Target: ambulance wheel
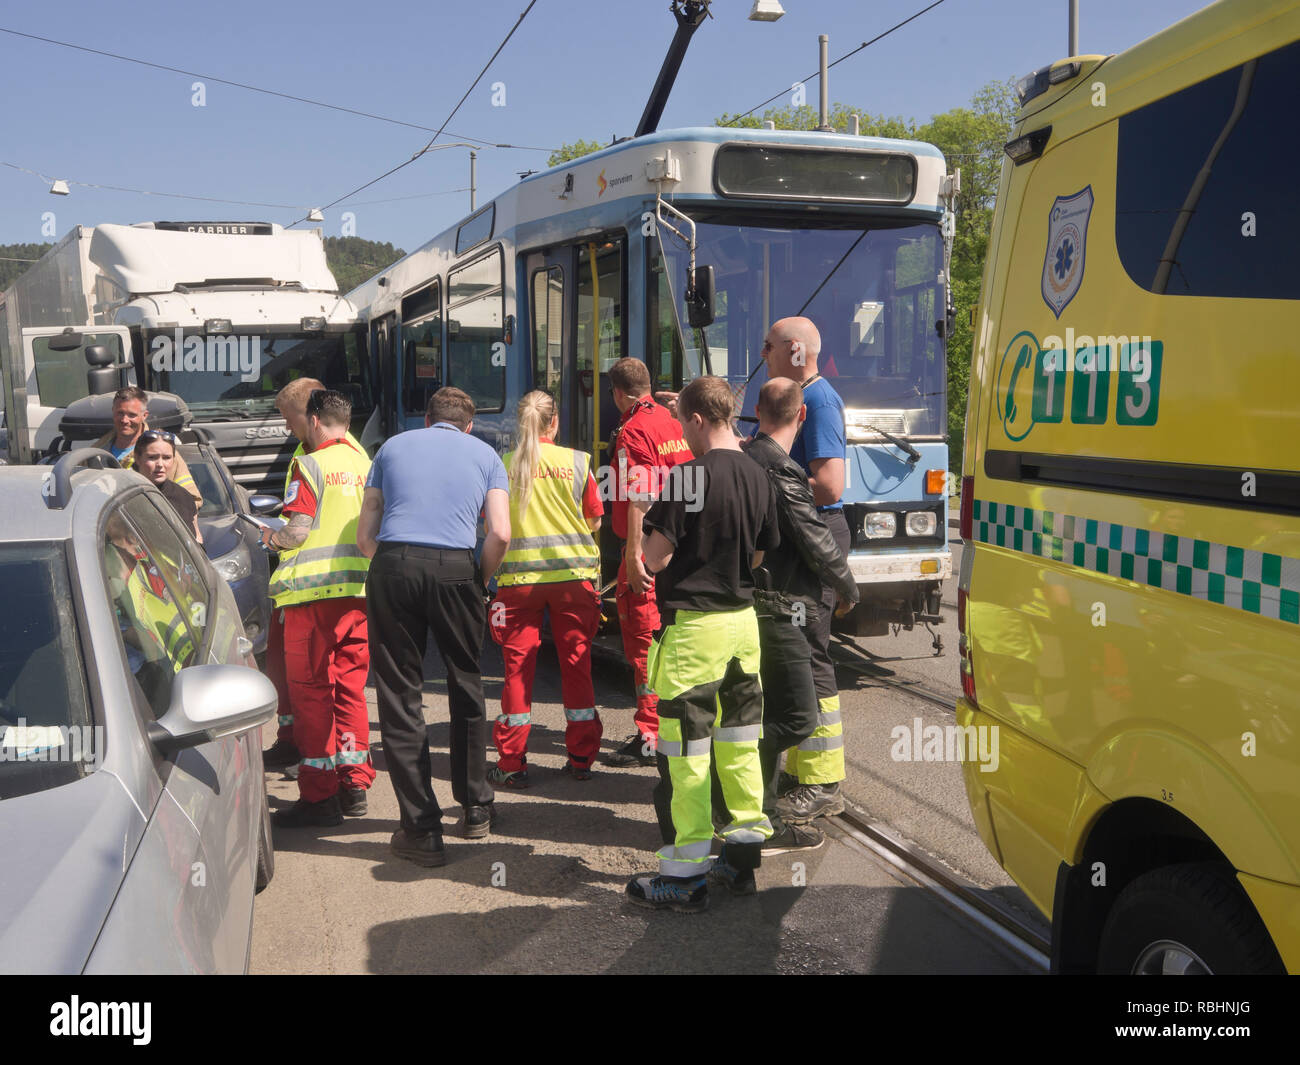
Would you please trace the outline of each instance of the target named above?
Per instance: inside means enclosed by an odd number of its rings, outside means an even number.
[[[258,837],[255,888],[255,893],[260,893],[267,887],[273,878],[275,869],[275,855],[271,832],[269,805],[265,791],[263,789],[262,810]]]
[[[1161,868],[1145,874],[1124,889],[1108,916],[1102,932],[1098,954],[1098,971],[1107,974],[1159,975],[1285,974],[1285,969],[1268,932],[1231,870],[1215,863],[1192,863]]]

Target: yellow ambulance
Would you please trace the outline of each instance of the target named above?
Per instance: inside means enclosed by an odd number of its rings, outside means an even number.
[[[1149,973],[1300,972],[1300,257],[1300,139],[1294,119],[1300,95],[1300,4],[1295,0],[1223,0],[1117,56],[1075,56],[1022,79],[1018,121],[1006,151],[975,333],[961,499],[959,725],[997,727],[1002,755],[994,772],[970,761],[963,770],[973,817],[989,850],[1053,923],[1053,970]]]

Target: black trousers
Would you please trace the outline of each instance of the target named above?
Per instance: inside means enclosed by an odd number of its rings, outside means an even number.
[[[798,745],[810,736],[817,726],[819,705],[807,632],[809,627],[794,624],[791,618],[760,616],[758,620],[761,652],[760,676],[763,689],[763,731],[759,743],[759,753],[764,783],[763,809],[770,815],[775,808],[779,763],[782,752]]]
[[[836,604],[836,592],[832,586],[823,584],[821,601],[822,609],[817,619],[808,625],[807,634],[811,649],[814,679],[818,698],[828,698],[838,694],[838,685],[834,664],[829,652],[834,609]],[[852,535],[842,508],[835,510],[819,512],[846,558],[852,545]]]
[[[402,827],[408,834],[441,833],[441,811],[432,788],[430,755],[422,706],[423,662],[430,628],[446,668],[451,726],[450,750],[452,794],[462,806],[483,805],[495,797],[486,777],[486,752],[489,736],[480,669],[480,657],[486,632],[487,610],[472,551],[439,549],[407,544],[381,543],[370,567],[366,583],[370,651],[386,765],[398,802]]]

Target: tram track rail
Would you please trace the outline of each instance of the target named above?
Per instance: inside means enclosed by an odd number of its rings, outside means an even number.
[[[988,936],[1038,970],[1045,972],[1050,969],[1050,941],[1040,928],[1004,903],[989,891],[971,883],[925,851],[894,834],[888,827],[875,822],[862,812],[848,808],[844,813],[823,819],[833,828],[832,835],[851,849],[884,866],[902,882],[918,886],[939,899],[965,923],[977,926]]]
[[[830,648],[837,664],[851,669],[859,675],[876,682],[883,686],[906,693],[952,712],[958,697],[956,693],[948,694],[927,689],[917,683],[899,677],[878,659],[871,656],[849,638],[840,635]]]

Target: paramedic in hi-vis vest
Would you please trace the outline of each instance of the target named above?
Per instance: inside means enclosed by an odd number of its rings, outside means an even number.
[[[363,693],[369,666],[367,623],[364,595],[368,560],[357,547],[356,534],[369,458],[345,438],[351,415],[351,402],[339,391],[314,390],[307,400],[304,453],[293,464],[283,512],[289,524],[274,532],[263,531],[263,543],[282,553],[269,590],[277,608],[284,608],[284,660],[294,712],[293,741],[299,752],[299,802],[272,816],[278,827],[327,826],[341,824],[344,815],[359,816],[366,812],[366,792],[375,776],[369,757],[368,714]]]
[[[504,457],[510,483],[510,543],[497,577],[499,592],[489,611],[489,630],[502,648],[505,671],[500,713],[493,730],[499,761],[488,777],[499,786],[520,788],[529,786],[526,752],[530,726],[531,694],[544,615],[547,611],[560,665],[568,757],[564,770],[576,780],[589,780],[603,728],[594,704],[590,651],[599,620],[599,554],[593,535],[600,525],[603,510],[588,454],[553,444],[559,420],[555,400],[543,391],[531,391],[517,404],[518,448]]]
[[[645,567],[643,556],[643,522],[646,510],[657,498],[670,468],[693,459],[678,421],[652,398],[650,374],[645,363],[631,356],[617,360],[609,370],[613,399],[623,418],[611,446],[618,480],[610,511],[615,534],[626,542],[617,577],[616,598],[621,636],[626,657],[634,672],[637,708],[634,719],[637,731],[616,751],[607,756],[606,763],[614,768],[656,764],[658,725],[657,698],[647,682],[647,658],[652,641],[660,626],[654,580]]]
[[[284,666],[282,610],[273,610],[268,628],[265,673],[275,686],[279,700],[277,737],[272,746],[263,752],[264,769],[287,769],[298,765],[300,755],[293,743],[293,713]],[[286,497],[295,471],[294,462],[304,454],[308,422],[306,407],[310,394],[326,387],[316,378],[300,377],[289,382],[276,394],[275,405],[290,432],[298,441],[286,474],[284,492]],[[360,453],[364,450],[349,432],[343,438]]]

